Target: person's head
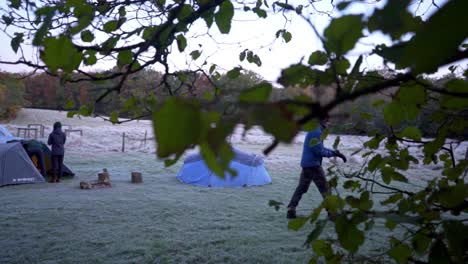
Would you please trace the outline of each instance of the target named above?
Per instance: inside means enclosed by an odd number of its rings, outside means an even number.
[[[325,118],[321,118],[319,122],[320,122],[320,126],[324,129],[328,128],[329,124],[330,126],[329,118],[327,117],[323,117]]]
[[[62,125],[60,122],[55,122],[53,126],[54,130],[57,129],[61,129]]]

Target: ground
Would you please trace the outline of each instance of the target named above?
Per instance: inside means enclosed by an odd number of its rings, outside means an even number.
[[[287,229],[286,209],[282,207],[278,212],[268,205],[269,199],[287,203],[296,186],[300,170],[299,164],[303,138],[298,137],[295,144],[281,146],[265,159],[265,166],[272,177],[272,184],[263,186],[247,188],[207,188],[190,186],[178,182],[175,176],[182,165],[182,161],[167,169],[156,157],[152,140],[145,145],[140,140],[128,141],[126,152],[121,152],[122,132],[141,140],[146,130],[148,138],[152,135],[149,122],[116,126],[94,119],[65,119],[65,113],[29,109],[21,111],[19,117],[6,125],[13,133],[17,127],[40,122],[50,127],[56,119],[83,130],[84,135],[70,134],[64,162],[77,174],[74,178],[58,183],[31,184],[0,187],[0,263],[307,263],[312,254],[312,250],[301,246],[312,226],[298,232]],[[254,129],[242,140],[239,135],[232,136],[232,142],[240,149],[258,154],[266,147],[271,138]],[[84,190],[79,189],[79,182],[97,180],[97,173],[106,167],[111,175],[112,189]],[[424,168],[415,165],[410,172],[411,184],[406,188],[418,188],[421,182],[441,173],[436,166]],[[298,214],[306,214],[322,200],[315,186],[311,186],[309,192],[305,194],[298,208]],[[344,136],[339,148],[349,156],[365,138]],[[335,160],[327,161],[323,166],[328,167],[335,162],[345,172],[362,165],[363,159],[358,155],[353,155],[347,165]],[[131,171],[142,171],[144,183],[140,184],[130,184]],[[383,223],[376,223],[377,228],[372,236],[377,239],[384,230]],[[328,224],[324,232],[325,237],[334,231],[334,225]],[[335,136],[331,136],[325,143],[331,147]],[[465,147],[456,150],[457,155],[464,155]]]

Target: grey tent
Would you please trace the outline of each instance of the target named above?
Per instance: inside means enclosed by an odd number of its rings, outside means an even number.
[[[0,186],[8,185],[13,184],[36,183],[45,181],[28,156],[21,143],[17,142],[10,143],[0,144]]]

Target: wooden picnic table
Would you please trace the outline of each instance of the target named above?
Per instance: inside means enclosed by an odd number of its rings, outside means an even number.
[[[37,127],[39,130],[41,138],[42,137],[44,137],[44,134],[45,126],[41,124],[28,124],[27,128],[28,127],[29,128],[33,128]]]
[[[17,137],[20,137],[22,131],[24,135],[23,137],[26,138],[30,138],[30,132],[33,131],[34,131],[34,138],[37,139],[38,133],[38,129],[36,128],[22,127],[18,127],[17,130]]]

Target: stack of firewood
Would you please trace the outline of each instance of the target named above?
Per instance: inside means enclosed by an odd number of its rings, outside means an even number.
[[[98,173],[98,179],[96,183],[96,181],[90,182],[86,182],[84,181],[80,182],[80,188],[83,189],[105,188],[111,187],[110,179],[110,175],[108,171],[104,168],[102,172]]]

